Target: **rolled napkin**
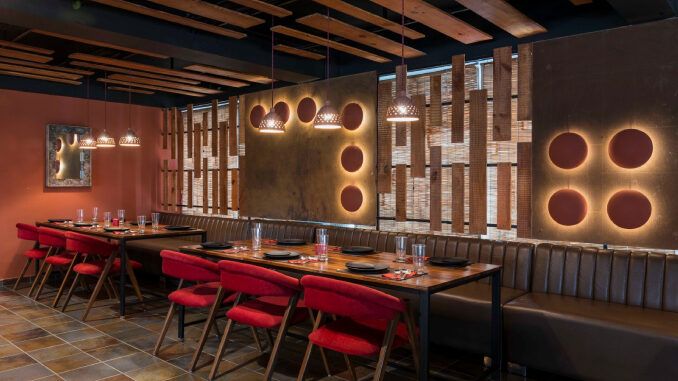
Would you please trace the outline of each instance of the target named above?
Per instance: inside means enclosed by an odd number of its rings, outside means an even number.
[[[263,240],[262,242],[263,244],[276,245],[277,243],[277,241],[275,240]]]
[[[328,252],[336,253],[340,253],[342,252],[341,247],[337,246],[328,246]]]
[[[414,262],[413,261],[413,259],[410,255],[410,257],[406,258],[406,261],[410,263]],[[426,256],[424,257],[424,261],[428,261],[430,257]]]
[[[304,260],[300,259],[296,259],[294,260],[289,260],[288,262],[292,264],[304,264],[318,262],[318,260],[316,259],[308,259]]]
[[[402,274],[398,274],[398,281],[403,280],[404,280],[415,277],[418,275],[420,275],[415,272],[411,272],[405,276],[402,276]],[[386,274],[382,274],[382,277],[390,279],[395,280],[395,273],[388,273]]]

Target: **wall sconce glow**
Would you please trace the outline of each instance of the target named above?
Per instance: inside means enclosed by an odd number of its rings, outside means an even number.
[[[652,212],[652,206],[648,198],[640,192],[633,190],[623,190],[616,193],[608,200],[607,207],[607,214],[611,221],[617,226],[624,229],[635,229],[641,227],[650,219]]]
[[[564,169],[573,169],[579,167],[586,160],[588,153],[587,143],[582,136],[576,133],[566,132],[559,135],[550,142],[548,154],[551,162],[558,167]]]
[[[648,161],[652,155],[653,149],[653,144],[651,138],[644,132],[640,130],[631,128],[623,130],[614,135],[608,146],[608,154],[611,160],[617,165],[622,168],[629,169],[640,167]]]
[[[131,128],[129,128],[126,133],[125,135],[120,138],[119,143],[120,146],[133,147],[139,147],[141,142],[140,143],[140,139],[136,134]]]
[[[416,107],[404,91],[401,91],[399,96],[395,98],[387,110],[386,117],[387,121],[392,122],[410,122],[419,120],[418,111]]]
[[[266,114],[259,124],[259,131],[263,133],[282,133],[286,132],[286,129],[284,123],[280,117],[275,111],[274,108],[271,108],[268,114]]]
[[[572,189],[561,189],[554,193],[550,198],[548,204],[548,210],[549,214],[554,221],[561,225],[568,226],[576,225],[583,221],[587,214],[587,202],[583,195]]]
[[[115,139],[108,133],[106,129],[104,129],[104,131],[98,136],[96,146],[100,148],[108,148],[115,147],[116,143],[115,144]]]
[[[88,134],[84,135],[80,140],[79,138],[78,144],[80,149],[89,150],[93,150],[97,149],[97,144],[96,139],[94,139],[92,135],[88,133]]]
[[[342,127],[341,120],[340,116],[337,110],[331,105],[329,101],[326,101],[325,105],[319,110],[315,118],[314,123],[314,128],[321,129],[338,129]]]

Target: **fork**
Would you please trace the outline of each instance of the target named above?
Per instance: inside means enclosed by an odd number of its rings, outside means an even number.
[[[399,277],[401,273],[401,270],[399,269],[395,269],[394,272],[394,278],[392,279],[397,280],[399,280]]]

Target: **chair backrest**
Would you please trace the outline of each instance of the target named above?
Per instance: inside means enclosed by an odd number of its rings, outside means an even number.
[[[192,281],[197,281],[214,282],[220,280],[220,273],[218,264],[202,258],[169,250],[162,250],[160,254],[162,258],[162,270],[164,274],[177,278]]]
[[[53,247],[60,248],[66,248],[66,238],[65,231],[43,227],[38,228],[39,237],[38,239],[40,244]]]
[[[304,289],[304,300],[306,305],[312,309],[343,316],[359,319],[393,319],[398,312],[405,313],[407,308],[406,303],[401,299],[368,287],[334,279],[308,275],[301,278],[301,284]]]
[[[34,241],[39,241],[39,235],[37,226],[22,223],[16,223],[17,233],[17,237],[20,239]]]
[[[66,232],[66,249],[70,251],[101,256],[109,256],[117,249],[116,245],[96,238],[81,234],[72,232]]]
[[[226,289],[251,295],[260,296],[290,296],[302,290],[298,279],[288,276],[272,270],[253,265],[235,262],[226,260],[219,261],[219,268],[221,272],[221,285]]]

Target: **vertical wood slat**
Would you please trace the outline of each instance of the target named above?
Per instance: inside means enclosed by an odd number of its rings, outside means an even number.
[[[224,215],[228,214],[227,182],[228,170],[228,140],[227,142],[228,134],[227,128],[229,122],[223,121],[219,123],[220,134],[219,137],[220,148],[219,161],[219,184],[220,214]]]
[[[465,54],[452,56],[452,68],[451,72],[452,82],[452,94],[451,117],[451,143],[463,143],[464,139],[464,115],[465,93]]]
[[[228,133],[229,145],[228,149],[229,153],[229,156],[237,156],[238,154],[237,120],[238,110],[238,101],[236,96],[230,96],[229,99],[229,110]],[[227,130],[222,129],[222,133]]]
[[[441,75],[440,74],[436,75],[430,75],[430,100],[429,117],[430,129],[437,128],[439,129],[442,125],[442,112]]]
[[[177,210],[176,199],[176,193],[177,171],[175,170],[170,170],[171,174],[170,179],[170,189],[171,193],[170,198],[170,206],[171,206],[170,210],[175,211]]]
[[[396,187],[396,221],[401,222],[406,221],[407,215],[407,169],[405,164],[396,164]]]
[[[378,123],[377,127],[378,131],[377,162],[377,193],[391,193],[392,183],[391,174],[392,176],[392,126],[390,122],[386,121],[386,112],[390,104],[392,93],[392,86],[391,82],[379,82],[378,89]]]
[[[208,157],[204,157],[202,160],[202,175],[203,185],[202,194],[203,214],[207,214],[208,212],[209,201],[208,186]]]
[[[187,207],[192,209],[193,205],[193,172],[190,170],[187,171],[187,181],[188,185],[187,194]]]
[[[533,45],[532,43],[518,44],[518,71],[517,75],[518,87],[517,112],[517,121],[532,120],[532,71]]]
[[[412,100],[418,111],[419,117],[419,121],[411,122],[411,134],[410,145],[411,153],[410,158],[411,168],[410,175],[414,178],[423,178],[427,175],[425,171],[426,165],[426,110],[426,100],[425,95],[422,94],[412,95]]]
[[[163,200],[162,204],[163,210],[168,210],[169,198],[169,183],[168,185],[169,179],[168,160],[163,160],[163,166],[162,170],[163,176]]]
[[[193,156],[194,163],[194,178],[201,178],[201,165],[202,161],[201,156],[202,149],[201,140],[201,123],[194,123],[194,158]]]
[[[238,140],[239,144],[245,144],[245,137],[246,119],[244,107],[244,102],[238,104],[238,126],[243,128],[238,132],[240,132],[238,135]]]
[[[219,133],[218,122],[218,100],[213,98],[211,108],[211,124],[212,128],[211,132],[212,144],[212,157],[219,157],[219,141],[218,137]]]
[[[176,121],[177,143],[177,181],[176,185],[177,189],[176,202],[177,207],[180,208],[182,203],[184,184],[184,132],[182,112],[176,108],[175,121]]]
[[[517,145],[517,210],[517,237],[522,238],[531,238],[532,236],[532,154],[532,142],[519,142]]]
[[[171,147],[170,146],[171,152],[171,159],[176,159],[176,142],[177,138],[176,127],[176,120],[177,108],[172,108],[169,113],[170,133],[171,137],[170,141]]]
[[[407,65],[397,65],[396,68],[396,97],[403,91],[407,91]],[[395,134],[396,146],[407,146],[407,127],[409,123],[404,122],[396,123],[396,130]],[[393,98],[390,94],[389,96],[389,106]]]
[[[230,169],[231,175],[231,208],[234,212],[239,210],[239,169]]]
[[[403,146],[407,146],[407,132],[409,125],[410,127],[410,122],[398,122],[400,123],[395,123],[395,146],[399,147]]]
[[[470,197],[469,230],[470,234],[487,234],[487,89],[481,90],[472,90],[470,93],[470,113],[469,117],[470,133],[470,146],[469,150],[470,162],[470,168],[469,175],[470,185],[469,193]]]
[[[219,214],[221,199],[220,201],[219,188],[219,171],[213,169],[212,174],[212,214]]]
[[[497,164],[497,201],[496,205],[497,219],[497,229],[507,230],[511,229],[511,172],[512,170],[510,162],[501,162]]]
[[[169,121],[168,114],[169,113],[168,109],[164,109],[163,112],[163,117],[162,138],[162,147],[163,149],[167,149],[168,143],[168,125]]]
[[[208,112],[204,112],[202,115],[202,146],[206,147],[209,146],[208,143],[209,122],[209,117]]]
[[[194,150],[193,143],[193,105],[189,104],[187,107],[186,130],[187,128],[187,158],[192,158]]]
[[[431,146],[430,149],[430,225],[430,231],[442,231],[442,187],[442,157],[441,146]]]
[[[512,69],[511,57],[512,53],[512,46],[506,46],[508,47],[496,48],[493,52],[493,141],[507,141],[511,140],[511,101]]]
[[[397,65],[395,69],[396,83],[396,97],[403,91],[407,91],[407,65]]]
[[[453,163],[451,168],[452,172],[451,174],[452,200],[451,204],[452,232],[464,233],[465,206],[464,202],[465,192],[465,167],[464,163]]]

